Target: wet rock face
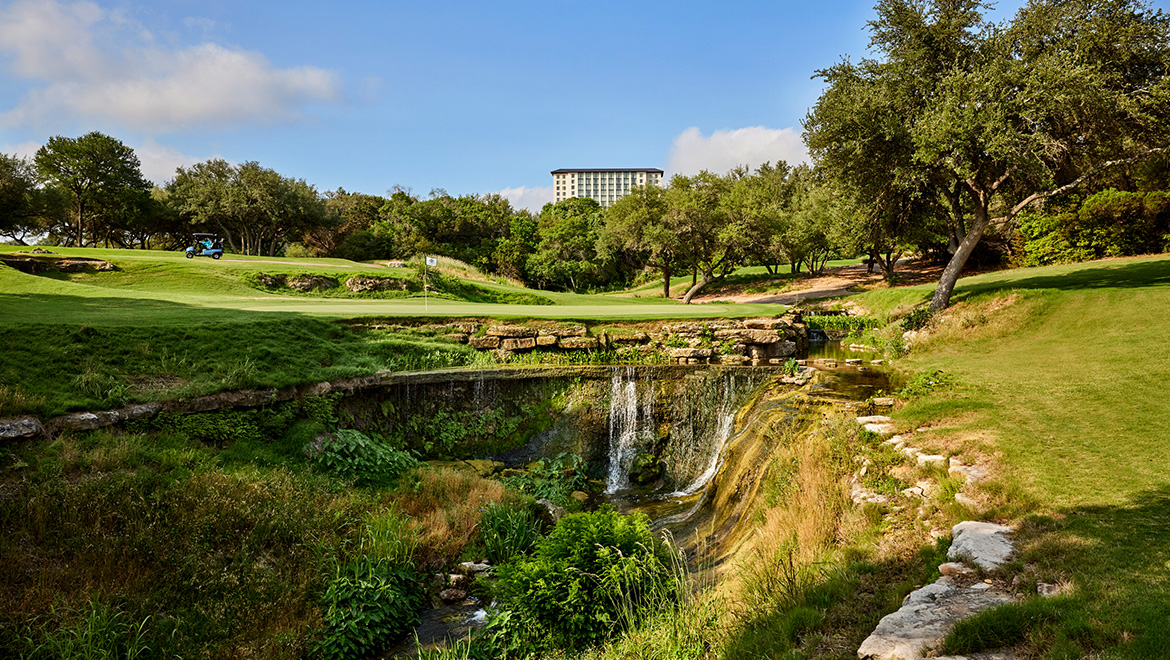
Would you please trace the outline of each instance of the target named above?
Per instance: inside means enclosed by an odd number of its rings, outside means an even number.
[[[648,485],[653,483],[662,477],[663,471],[663,466],[661,461],[651,453],[644,452],[638,454],[634,459],[628,471],[628,475],[631,482],[640,485]]]

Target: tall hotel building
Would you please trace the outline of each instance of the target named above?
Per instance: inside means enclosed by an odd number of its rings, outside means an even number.
[[[551,172],[554,179],[555,202],[560,202],[573,197],[586,197],[594,199],[603,207],[607,207],[623,197],[635,186],[660,185],[664,171],[656,168],[643,168],[641,169],[618,169],[600,170],[578,169],[558,169]]]

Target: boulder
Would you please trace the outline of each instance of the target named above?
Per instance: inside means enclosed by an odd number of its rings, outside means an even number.
[[[786,318],[780,317],[775,318],[763,318],[747,319],[743,321],[744,327],[749,329],[776,330],[791,327],[792,321]]]
[[[469,345],[473,348],[479,350],[496,349],[500,347],[500,337],[496,336],[483,336],[479,337],[471,337],[469,340]]]
[[[467,334],[463,333],[448,333],[443,336],[459,343],[465,344],[468,343],[469,338]]]
[[[712,349],[706,348],[668,348],[666,351],[669,357],[674,358],[683,358],[687,359],[698,358],[709,358],[713,353]]]
[[[536,503],[541,520],[544,526],[549,527],[554,525],[566,514],[565,509],[547,499],[538,499]]]
[[[287,283],[288,287],[299,291],[306,292],[336,288],[338,284],[336,280],[329,277],[309,275],[300,275],[288,278]]]
[[[947,458],[941,455],[935,455],[921,454],[916,457],[917,464],[921,467],[934,467],[941,468],[947,465]]]
[[[459,572],[465,575],[476,575],[490,571],[492,565],[485,563],[480,563],[468,561],[460,563],[457,568]]]
[[[581,325],[570,325],[568,326],[557,326],[539,329],[539,335],[545,335],[559,338],[574,337],[583,337],[586,333],[586,328]]]
[[[501,339],[500,346],[501,349],[511,351],[530,350],[536,346],[536,342],[535,337],[518,337],[514,338],[510,337]]]
[[[924,657],[937,646],[957,621],[989,608],[1012,601],[1009,595],[997,591],[982,583],[983,587],[967,588],[959,587],[947,576],[934,583],[912,592],[907,598],[900,609],[882,618],[875,630],[862,644],[857,652],[858,658],[878,660],[912,660]]]
[[[599,343],[596,338],[580,336],[561,337],[558,341],[558,347],[571,350],[593,350],[599,348]]]
[[[645,343],[648,339],[648,335],[640,330],[630,334],[609,334],[609,339],[610,343],[618,345],[635,345]]]
[[[467,596],[467,591],[460,589],[449,588],[439,591],[438,597],[445,602],[456,602],[463,601]]]
[[[553,335],[549,335],[541,334],[536,337],[536,345],[542,347],[555,347],[558,343],[558,338]]]
[[[521,326],[503,325],[490,326],[485,333],[490,336],[513,338],[521,338],[536,337],[537,331],[531,328]]]
[[[44,430],[39,420],[30,416],[0,420],[0,440],[5,440],[33,436],[42,434]]]
[[[986,571],[993,571],[1003,564],[1014,551],[1014,546],[1009,537],[1012,528],[988,522],[963,521],[952,528],[952,543],[947,555],[949,561],[967,560]]]
[[[872,400],[872,404],[876,407],[893,407],[895,404],[895,399],[891,397],[876,397]]]

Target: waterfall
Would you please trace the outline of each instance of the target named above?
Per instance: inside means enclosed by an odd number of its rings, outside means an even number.
[[[630,367],[612,369],[609,414],[609,461],[606,492],[611,494],[630,486],[628,470],[638,451],[641,442],[648,438],[652,440],[654,435],[654,394],[653,381],[649,380],[644,387],[640,388],[636,370]]]
[[[736,376],[728,374],[721,378],[718,401],[715,411],[716,416],[714,433],[710,443],[706,450],[707,466],[687,487],[675,492],[674,495],[688,495],[696,492],[705,486],[714,476],[718,469],[723,450],[733,433],[736,409]],[[699,449],[703,448],[700,442]]]

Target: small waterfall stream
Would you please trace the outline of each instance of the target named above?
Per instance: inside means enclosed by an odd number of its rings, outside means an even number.
[[[606,493],[611,494],[630,487],[628,471],[639,450],[648,442],[653,442],[655,433],[654,414],[655,392],[652,376],[645,379],[639,388],[639,378],[635,367],[629,366],[623,368],[615,367],[612,374],[609,414],[609,462]]]

